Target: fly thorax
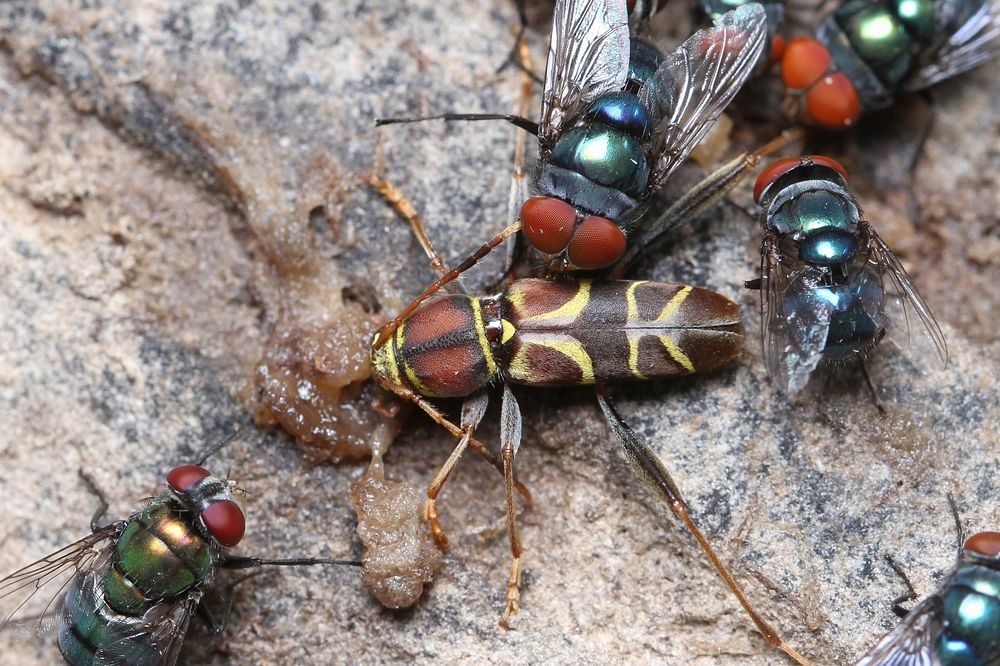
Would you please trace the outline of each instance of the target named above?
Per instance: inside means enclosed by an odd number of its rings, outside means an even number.
[[[845,3],[825,23],[823,33],[832,45],[831,54],[842,71],[864,73],[863,65],[888,91],[896,91],[914,66],[920,50],[928,45],[933,37],[934,8],[932,0],[898,0],[884,3]],[[836,48],[842,44],[851,48]],[[858,77],[862,83],[864,88],[865,79]]]
[[[562,135],[556,144],[549,158],[551,164],[577,174],[594,184],[616,190],[632,198],[638,198],[646,188],[650,172],[647,158],[641,144],[641,139],[618,127],[595,120],[581,124]],[[619,93],[600,98],[593,103],[595,115],[603,117],[618,113],[628,114],[640,107],[623,105],[618,98],[629,93]],[[621,121],[629,123],[642,121],[624,116]]]
[[[214,544],[203,536],[192,520],[191,514],[176,499],[160,497],[154,500],[131,517],[117,542],[114,566],[136,589],[146,599],[153,601],[175,598],[189,589],[210,579],[214,571],[216,555]]]
[[[663,54],[653,45],[643,40],[633,38],[630,42],[630,54],[626,90],[634,94],[644,86],[652,82],[657,70],[664,60]],[[655,4],[656,0],[650,0]]]

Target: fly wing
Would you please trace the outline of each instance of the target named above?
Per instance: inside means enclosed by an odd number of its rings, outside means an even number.
[[[831,309],[825,301],[811,297],[823,276],[817,269],[806,266],[797,266],[787,261],[781,250],[778,233],[766,231],[762,244],[761,273],[761,320],[764,363],[768,373],[788,395],[793,395],[803,388],[821,359],[830,325]]]
[[[974,68],[1000,55],[1000,0],[985,0],[975,13],[953,30],[949,24],[958,17],[943,17],[939,29],[949,36],[936,48],[932,48],[922,56],[921,63],[905,81],[903,86],[908,90],[919,90]],[[940,3],[939,11],[947,11],[949,7],[962,8],[966,3]]]
[[[944,336],[937,322],[896,256],[879,236],[868,222],[862,221],[860,229],[861,238],[867,249],[869,263],[876,265],[883,280],[886,296],[886,315],[889,319],[889,337],[904,349],[915,349],[922,355],[928,342],[933,348],[930,354],[937,357],[943,366],[947,365],[948,351]]]
[[[940,662],[936,655],[934,648],[941,631],[941,597],[933,594],[911,610],[909,614],[869,652],[855,666],[940,666]]]
[[[120,622],[112,622],[107,633],[117,636],[116,640],[98,648],[94,655],[94,666],[129,666],[135,664],[166,666],[174,666],[177,662],[190,622],[202,598],[202,590],[195,588],[180,599],[158,603],[151,608],[139,619],[124,615]]]
[[[651,80],[639,92],[640,100],[655,120],[650,151],[653,170],[647,191],[659,188],[670,175],[698,144],[753,71],[763,51],[767,38],[767,23],[764,10],[758,3],[742,6],[721,16],[713,27],[699,30],[664,60]]]
[[[41,629],[52,623],[45,621],[57,619],[52,614],[53,604],[78,572],[96,569],[107,560],[113,543],[127,523],[120,520],[18,570],[0,580],[0,633],[10,628],[32,624]]]
[[[539,136],[543,151],[551,149],[566,123],[582,112],[586,106],[602,94],[621,90],[627,81],[630,50],[628,15],[625,0],[556,0],[542,99],[542,115]]]

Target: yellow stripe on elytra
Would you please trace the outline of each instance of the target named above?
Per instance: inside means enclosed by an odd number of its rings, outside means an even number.
[[[658,317],[653,321],[658,322],[666,322],[674,317],[684,301],[694,288],[690,286],[684,286],[670,299],[663,309]]]
[[[577,292],[570,301],[555,310],[526,318],[526,321],[534,322],[565,318],[571,320],[577,318],[581,313],[589,301],[591,286],[591,280],[583,280],[579,283]]]
[[[674,340],[669,336],[663,335],[658,337],[666,349],[670,356],[690,373],[694,373],[695,369],[693,364],[689,358],[680,348]]]
[[[484,321],[482,315],[480,303],[478,298],[471,298],[473,312],[474,324],[476,331],[477,337],[484,355],[490,378],[495,377],[498,373],[497,368],[486,333]]]
[[[515,354],[508,363],[506,374],[510,377],[514,378],[518,378],[526,382],[530,376],[530,366],[527,359],[527,348],[531,345],[523,345]]]
[[[635,377],[639,379],[647,379],[639,369],[638,363],[639,357],[639,343],[644,335],[633,336],[630,330],[632,324],[639,321],[639,311],[635,292],[638,287],[647,281],[635,281],[630,284],[626,292],[627,312],[626,330],[629,349],[629,366],[630,370]]]
[[[408,380],[417,392],[422,395],[431,395],[427,388],[413,370],[407,361],[405,355],[401,353],[400,356],[402,362],[401,364]],[[403,349],[405,342],[404,334],[405,322],[397,329],[396,338],[396,344],[399,349]]]
[[[582,375],[581,384],[593,384],[595,381],[594,370],[591,358],[579,341],[575,340],[569,340],[567,341],[544,341],[543,344],[567,356],[580,368]]]
[[[508,364],[508,375],[530,385],[539,379],[533,372],[529,359],[532,346],[548,348],[567,357],[576,364],[581,373],[581,379],[576,383],[583,384],[593,384],[595,380],[592,359],[579,341],[567,336],[561,336],[561,339],[540,339],[536,336],[532,336],[530,340],[523,340],[520,348]]]

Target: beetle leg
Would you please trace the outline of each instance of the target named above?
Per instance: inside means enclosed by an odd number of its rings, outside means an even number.
[[[422,302],[445,286],[459,277],[462,273],[476,265],[479,261],[504,241],[513,236],[521,229],[521,220],[517,220],[490,239],[474,252],[439,278],[427,288],[392,320],[381,329],[372,347],[377,348],[384,344],[398,328],[416,309]]]
[[[507,591],[505,608],[499,624],[507,629],[511,628],[510,618],[519,612],[519,594],[521,574],[521,556],[523,551],[517,529],[516,518],[516,508],[514,496],[514,471],[513,462],[520,445],[522,426],[522,419],[518,404],[508,384],[505,383],[501,412],[501,453],[503,461],[505,481],[505,499],[508,528],[512,557],[511,569],[507,585]]]
[[[380,168],[369,176],[368,182],[382,198],[386,200],[409,224],[414,235],[429,259],[431,268],[441,276],[446,272],[445,264],[434,248],[427,235],[423,220],[410,200],[394,185],[389,181],[381,177]]]
[[[431,535],[439,549],[444,550],[448,549],[448,540],[443,528],[439,522],[436,501],[442,487],[449,477],[467,447],[469,442],[485,413],[488,403],[488,394],[487,390],[482,390],[469,397],[463,402],[461,419],[461,423],[463,435],[450,456],[440,469],[427,489],[427,497],[424,508],[424,520],[428,523]]]
[[[439,425],[455,437],[460,439],[464,437],[464,432],[459,426],[451,422],[445,415],[426,399],[410,389],[399,386],[390,386],[391,390],[402,398],[414,403]],[[468,440],[468,446],[492,465],[502,474],[503,470],[503,465],[500,459],[490,451],[478,440],[470,436]],[[530,506],[532,500],[530,490],[515,478],[514,483],[517,490]]]
[[[657,455],[622,419],[608,398],[606,389],[598,384],[596,391],[599,404],[615,435],[619,439],[631,468],[650,489],[662,499],[693,536],[759,631],[769,643],[782,650],[799,664],[808,665],[813,664],[791,646],[785,643],[775,629],[770,626],[751,605],[742,587],[734,578],[700,530],[691,516],[687,505],[674,481]]]

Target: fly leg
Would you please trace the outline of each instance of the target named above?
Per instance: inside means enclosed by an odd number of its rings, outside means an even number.
[[[698,543],[758,630],[770,644],[780,649],[799,664],[808,665],[813,664],[792,647],[784,642],[776,630],[769,625],[751,605],[742,587],[728,570],[700,530],[691,516],[679,489],[658,457],[621,418],[609,400],[606,389],[598,384],[596,391],[599,404],[613,431],[620,442],[631,468],[650,489],[663,500],[670,509],[682,522]]]
[[[885,558],[888,564],[903,581],[907,588],[908,592],[895,598],[892,603],[892,610],[900,619],[904,618],[908,615],[909,611],[901,605],[902,603],[915,600],[918,596],[908,577],[898,563],[889,554],[885,554]]]
[[[228,622],[232,609],[235,593],[235,588],[241,583],[251,578],[267,573],[263,571],[255,571],[240,577],[226,586],[225,591],[220,619],[216,620],[214,616],[204,602],[199,603],[197,610],[198,614],[201,618],[210,634],[215,635],[221,634],[224,630]]]
[[[500,73],[511,64],[522,71],[529,80],[542,84],[542,79],[533,71],[527,53],[527,49],[523,39],[528,23],[524,0],[514,0],[517,9],[519,24],[515,38],[515,42],[506,58],[496,71]]]
[[[380,118],[375,120],[376,127],[394,124],[421,122],[433,120],[456,121],[467,121],[500,120],[506,121],[532,134],[537,136],[539,129],[539,122],[522,116],[514,114],[480,113],[464,113],[449,112],[445,113],[423,116]]]
[[[99,502],[98,506],[90,521],[90,528],[93,534],[108,528],[108,525],[100,526],[99,524],[106,513],[109,505],[104,495],[92,477],[82,469],[77,472],[89,490],[98,498]]]
[[[920,218],[919,211],[919,205],[916,192],[916,172],[927,141],[934,126],[935,117],[933,107],[933,97],[930,91],[925,90],[920,93],[927,105],[927,119],[917,136],[912,157],[908,169],[907,190],[909,202],[909,219],[915,225]]]
[[[219,561],[219,567],[234,570],[240,570],[265,566],[304,566],[334,564],[332,565],[362,566],[361,561],[318,558],[294,558],[272,559],[256,557],[238,557],[226,556]],[[210,633],[217,635],[223,631],[228,621],[232,609],[236,586],[251,578],[270,572],[257,570],[241,576],[226,586],[222,611],[220,619],[216,620],[204,602],[200,603],[198,607],[198,613],[206,625]]]
[[[872,381],[868,372],[863,358],[862,358],[860,354],[857,357],[858,363],[867,385],[874,404],[880,414],[884,415],[886,411],[879,398],[877,388]]]
[[[462,407],[461,422],[462,435],[455,449],[440,469],[427,489],[427,496],[424,509],[424,520],[428,523],[431,535],[439,549],[444,550],[448,549],[448,540],[444,530],[439,521],[436,500],[444,484],[447,480],[467,447],[472,436],[484,416],[488,403],[488,392],[483,389],[465,400]]]
[[[510,65],[513,64],[524,66],[519,61],[518,56],[522,46],[523,37],[527,27],[527,18],[524,0],[514,0],[514,2],[518,16],[518,20],[519,24],[516,32],[515,41],[506,58],[497,69],[497,73],[500,73]]]
[[[957,539],[957,549],[958,557],[961,558],[964,550],[964,530],[962,524],[957,503],[953,495],[949,492],[947,495],[949,505],[955,524]]]
[[[516,520],[517,516],[514,494],[515,480],[513,463],[520,446],[522,427],[522,419],[518,404],[508,385],[505,382],[501,411],[501,453],[503,461],[505,484],[505,500],[510,544],[512,556],[511,568],[507,586],[506,605],[500,621],[501,627],[511,629],[510,618],[519,612],[519,594],[521,578],[521,557],[523,550],[518,533]]]
[[[647,228],[639,227],[637,239],[632,240],[626,253],[615,266],[610,277],[617,280],[631,270],[646,251],[655,247],[667,232],[706,212],[716,205],[737,186],[764,157],[800,139],[804,134],[803,129],[797,128],[785,132],[755,151],[742,154],[723,165],[704,178],[675,202]]]

